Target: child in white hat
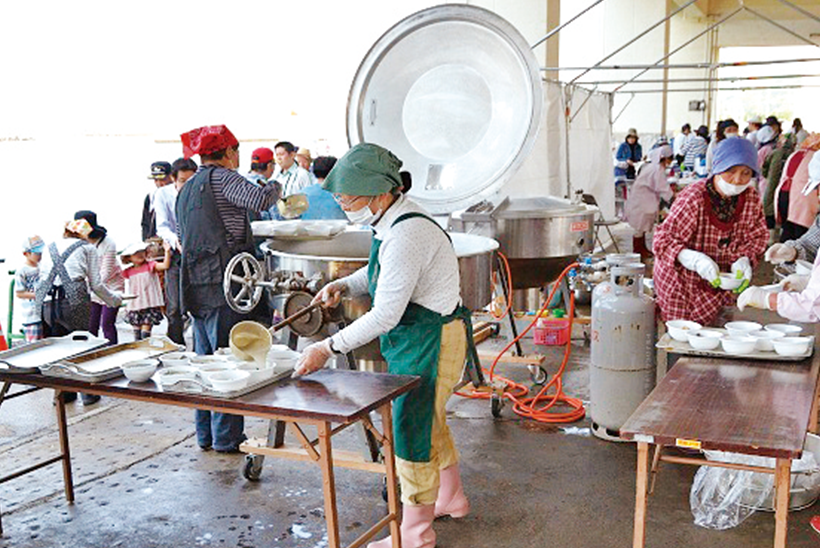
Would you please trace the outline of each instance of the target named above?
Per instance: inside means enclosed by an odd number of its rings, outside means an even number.
[[[160,324],[163,318],[162,309],[164,305],[164,299],[159,272],[169,269],[171,258],[171,248],[167,241],[163,243],[165,252],[163,260],[159,262],[147,258],[148,243],[141,242],[128,246],[121,254],[121,260],[124,265],[130,265],[122,271],[126,281],[126,293],[135,297],[127,302],[125,319],[134,329],[135,340],[139,341],[150,337],[153,326]]]

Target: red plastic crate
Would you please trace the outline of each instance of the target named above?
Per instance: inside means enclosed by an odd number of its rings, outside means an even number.
[[[570,337],[569,328],[569,320],[565,318],[540,318],[537,323],[534,329],[534,344],[549,346],[560,345],[564,345],[568,342]]]

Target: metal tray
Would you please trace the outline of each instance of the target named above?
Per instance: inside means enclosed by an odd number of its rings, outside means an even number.
[[[273,376],[248,385],[241,389],[226,392],[214,390],[208,386],[206,381],[201,381],[181,380],[173,384],[165,384],[155,383],[165,392],[175,392],[179,393],[203,395],[211,397],[230,399],[236,398],[242,396],[291,376],[293,372],[292,367],[278,372],[274,372]]]
[[[750,360],[779,361],[801,361],[813,355],[814,343],[810,344],[806,353],[796,356],[783,356],[773,352],[755,351],[751,353],[739,355],[726,353],[720,346],[713,350],[697,350],[691,347],[688,342],[682,342],[672,339],[670,335],[666,332],[661,338],[655,346],[669,353],[692,356],[713,357]],[[721,328],[711,328],[710,326],[709,330],[726,332]]]
[[[99,348],[108,344],[107,339],[93,336],[90,332],[77,331],[63,337],[51,337],[16,347],[6,351],[0,352],[0,369],[16,373],[37,373],[40,367],[55,362],[69,358]]]
[[[144,340],[120,344],[102,349],[89,352],[40,367],[40,371],[45,375],[94,382],[99,382],[123,375],[120,365],[130,361],[155,357],[169,352],[184,350],[182,346],[176,344],[166,337],[158,336]]]

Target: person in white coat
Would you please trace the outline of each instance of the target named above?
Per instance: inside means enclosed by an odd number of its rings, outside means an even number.
[[[786,291],[778,293],[769,292],[759,287],[750,287],[739,296],[737,306],[741,311],[747,306],[775,311],[781,316],[792,321],[803,322],[820,322],[820,253],[815,258],[811,272],[807,277],[794,274],[786,278],[782,284]],[[809,182],[803,190],[804,195],[810,194],[820,183],[820,154],[816,154],[809,163]]]
[[[645,237],[646,233],[650,232],[657,220],[660,201],[671,202],[673,193],[667,179],[666,170],[673,156],[673,151],[669,145],[662,145],[651,150],[648,157],[650,162],[643,166],[635,181],[631,192],[625,206],[625,217],[627,222],[636,232],[633,238],[633,252],[640,253],[642,261],[652,255],[646,245]]]

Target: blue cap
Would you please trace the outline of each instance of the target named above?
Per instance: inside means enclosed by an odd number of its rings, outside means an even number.
[[[717,144],[714,150],[711,175],[716,175],[724,172],[736,166],[741,165],[749,167],[753,172],[756,177],[759,172],[757,162],[757,151],[752,142],[744,138],[727,138]]]

